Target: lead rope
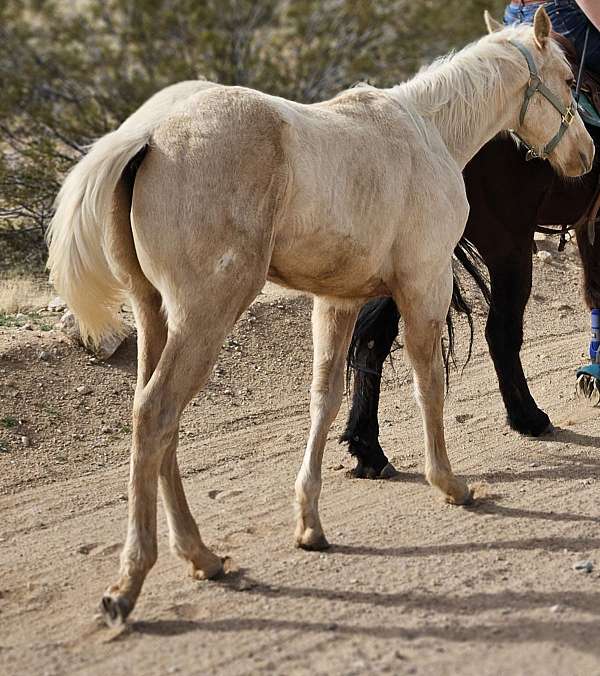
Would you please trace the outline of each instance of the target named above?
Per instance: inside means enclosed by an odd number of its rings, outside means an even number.
[[[579,100],[586,55],[590,30],[590,24],[588,20],[585,34],[584,41],[578,73],[576,87],[574,95],[577,106],[579,106]],[[587,226],[587,232],[590,245],[594,246],[595,236],[595,231],[596,217],[590,217]]]
[[[589,21],[586,29],[583,48],[580,62],[578,71],[576,87],[574,97],[577,104],[579,103],[580,92],[581,88],[582,78],[587,50],[590,28]]]

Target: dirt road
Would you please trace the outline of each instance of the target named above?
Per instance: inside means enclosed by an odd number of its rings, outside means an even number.
[[[401,473],[395,481],[358,481],[345,476],[352,464],[336,441],[348,408],[344,402],[326,450],[321,514],[332,548],[325,553],[309,553],[293,549],[293,484],[307,432],[310,371],[310,301],[265,296],[246,313],[225,347],[211,383],[184,414],[179,455],[187,494],[205,540],[221,554],[231,555],[241,570],[217,582],[196,583],[186,576],[185,566],[168,552],[164,514],[159,510],[159,557],[126,631],[101,628],[92,617],[104,588],[114,580],[125,530],[129,417],[134,376],[134,346],[131,342],[107,365],[95,363],[81,350],[60,339],[59,332],[5,328],[0,337],[0,440],[0,674],[368,674],[600,674],[600,411],[574,398],[574,373],[587,343],[587,316],[579,299],[577,267],[571,246],[569,256],[547,264],[536,262],[536,292],[529,308],[524,362],[535,396],[559,428],[553,438],[527,439],[509,431],[478,317],[475,356],[462,375],[455,374],[446,407],[447,438],[455,471],[483,485],[483,498],[471,509],[446,506],[422,480],[422,427],[412,396],[410,374],[402,356],[397,356],[395,373],[388,369],[382,399],[382,442]],[[596,564],[590,574],[572,569],[582,559]],[[458,337],[464,346],[467,334],[463,326]]]

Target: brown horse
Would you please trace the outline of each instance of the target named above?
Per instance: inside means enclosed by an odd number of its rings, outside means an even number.
[[[506,136],[499,136],[484,146],[465,168],[464,177],[471,209],[464,237],[474,244],[487,267],[491,288],[490,305],[485,334],[498,379],[510,427],[525,435],[539,436],[552,429],[549,416],[536,405],[525,378],[520,358],[523,335],[523,317],[532,287],[532,249],[534,234],[538,225],[574,224],[585,214],[596,191],[600,177],[600,162],[596,161],[591,172],[577,181],[567,180],[557,175],[549,164],[540,160],[525,161],[525,152]],[[359,314],[349,352],[349,363],[354,372],[353,400],[342,441],[348,442],[350,453],[358,459],[354,474],[359,477],[385,476],[393,471],[378,441],[379,430],[377,416],[381,370],[397,335],[400,315],[392,299],[382,298],[370,302]],[[589,308],[600,308],[600,236],[591,244],[586,225],[582,225],[576,233],[584,274],[584,299]],[[597,143],[600,139],[600,129],[589,128]],[[476,268],[470,267],[470,272],[482,283]]]

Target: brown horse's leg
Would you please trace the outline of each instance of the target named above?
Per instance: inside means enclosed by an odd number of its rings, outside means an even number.
[[[362,308],[357,319],[348,356],[348,364],[353,373],[353,387],[352,404],[348,417],[345,430],[340,438],[340,442],[347,442],[349,453],[358,460],[352,475],[358,478],[383,478],[394,475],[395,470],[388,460],[379,442],[378,410],[382,369],[397,336],[400,315],[392,298],[379,298],[370,301]]]
[[[343,394],[344,370],[345,359],[352,331],[358,310],[358,306],[347,302],[342,305],[332,303],[324,298],[315,297],[312,317],[314,352],[310,409],[311,427],[302,465],[295,483],[297,522],[295,537],[297,546],[307,549],[322,549],[328,546],[320,521],[318,510],[318,502],[321,489],[321,467],[323,454],[328,432],[339,410]]]
[[[486,260],[490,271],[491,297],[490,309],[486,326],[486,338],[497,375],[500,389],[506,408],[509,425],[518,432],[534,436],[539,436],[552,428],[550,419],[537,405],[531,394],[524,374],[520,356],[520,352],[523,340],[523,316],[530,295],[532,282],[532,260],[529,240],[520,247],[510,251],[506,256],[492,258],[487,255]]]
[[[580,254],[582,260],[584,277],[583,281],[584,299],[589,309],[596,308],[600,308],[600,226],[596,225],[596,230],[593,245],[590,241],[587,226],[582,227],[576,234],[577,243]]]

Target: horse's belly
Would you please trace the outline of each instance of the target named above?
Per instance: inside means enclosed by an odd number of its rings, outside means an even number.
[[[319,295],[328,295],[342,297],[367,297],[379,295],[388,295],[389,291],[383,281],[381,271],[381,262],[375,259],[372,252],[368,252],[348,237],[324,239],[321,234],[303,238],[290,246],[286,243],[280,246],[276,243],[269,267],[268,276],[271,281],[295,289]]]

